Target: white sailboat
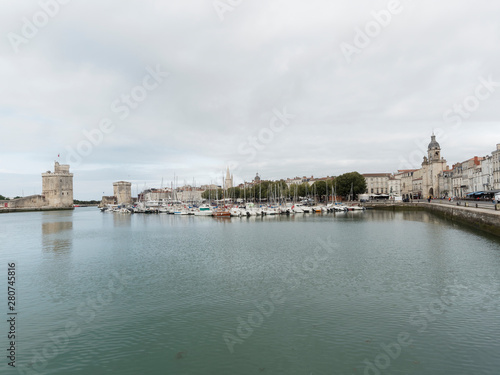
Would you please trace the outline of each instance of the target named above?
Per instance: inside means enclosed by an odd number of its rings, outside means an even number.
[[[304,213],[303,206],[300,204],[296,204],[292,206],[292,210],[295,214],[299,214]]]
[[[212,216],[213,214],[213,212],[211,208],[208,204],[204,204],[198,208],[194,213],[195,216]]]
[[[242,211],[236,206],[235,206],[230,209],[230,215],[233,217],[241,217],[242,215]]]

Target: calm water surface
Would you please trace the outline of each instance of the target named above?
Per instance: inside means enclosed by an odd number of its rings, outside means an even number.
[[[0,214],[1,313],[0,349],[7,351],[7,262],[17,263],[17,369],[11,369],[3,355],[0,374],[275,374],[500,374],[500,244],[498,240],[454,225],[423,212],[402,213],[376,212],[221,220],[188,216],[101,214],[96,208],[81,208],[71,212]]]

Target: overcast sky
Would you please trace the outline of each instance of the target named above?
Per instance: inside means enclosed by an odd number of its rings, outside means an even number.
[[[34,1],[2,0],[0,7],[0,195],[41,194],[41,173],[52,168],[54,161],[69,162],[74,176],[74,199],[95,199],[112,194],[112,182],[124,179],[133,183],[133,193],[146,187],[169,186],[175,173],[180,183],[221,183],[223,171],[230,164],[236,183],[252,180],[257,171],[265,180],[307,175],[322,176],[351,172],[390,172],[419,165],[434,128],[448,164],[491,153],[500,141],[499,110],[500,88],[500,3],[489,0],[398,1],[266,0],[101,1],[51,0]]]

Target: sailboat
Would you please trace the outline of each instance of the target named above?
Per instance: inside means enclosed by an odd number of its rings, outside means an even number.
[[[216,217],[229,217],[231,216],[231,212],[225,207],[225,185],[224,176],[223,179],[223,202],[222,206],[218,206],[213,212],[213,216]]]
[[[213,214],[213,212],[208,204],[204,204],[197,209],[194,213],[195,216],[212,216]]]
[[[355,206],[351,204],[352,205],[348,207],[349,212],[350,211],[360,211],[365,210],[365,207],[359,206]],[[353,201],[354,199],[353,187],[353,183],[351,184],[350,201]]]
[[[229,217],[231,216],[231,212],[228,210],[223,206],[224,207],[219,207],[214,211],[213,212],[213,216],[216,217]]]

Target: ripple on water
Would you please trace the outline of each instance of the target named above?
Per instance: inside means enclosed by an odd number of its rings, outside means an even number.
[[[406,332],[412,341],[391,364],[387,373],[436,374],[465,373],[495,373],[500,364],[499,321],[500,242],[460,229],[422,212],[405,214],[367,212],[361,215],[324,215],[256,220],[238,220],[219,221],[161,215],[118,217],[82,209],[69,217],[26,215],[26,223],[6,223],[16,243],[8,243],[0,258],[6,260],[14,256],[20,264],[20,301],[23,322],[20,326],[27,354],[44,347],[49,333],[58,332],[69,320],[78,323],[81,332],[69,341],[68,352],[49,360],[48,373],[119,374],[155,373],[182,374],[227,373],[250,374],[313,374],[330,373],[363,374],[365,360],[373,361],[383,351],[382,346],[397,341],[399,333]],[[122,292],[113,294],[110,302],[94,307],[88,301],[97,301],[105,290],[115,271],[128,277]],[[314,263],[318,239],[332,244]],[[438,300],[448,301],[443,311],[430,310]],[[230,351],[224,335],[231,335],[236,341]],[[271,300],[278,290],[280,302]],[[55,248],[65,243],[64,252]],[[92,310],[96,316],[86,322]],[[24,236],[26,229],[35,235]]]

